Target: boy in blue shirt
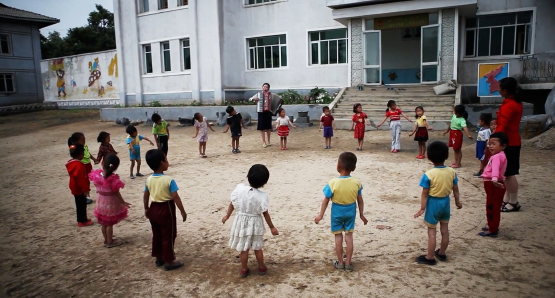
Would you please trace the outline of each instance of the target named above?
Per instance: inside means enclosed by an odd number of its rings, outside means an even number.
[[[130,125],[125,129],[128,134],[126,141],[127,146],[128,145],[131,164],[130,167],[130,179],[134,179],[133,170],[136,161],[137,164],[137,168],[136,177],[140,177],[144,175],[140,173],[141,160],[140,147],[140,141],[144,139],[148,141],[153,146],[153,142],[147,138],[139,135],[135,126]]]
[[[421,264],[436,265],[434,254],[442,261],[446,261],[447,258],[445,252],[448,246],[449,238],[448,224],[450,217],[450,200],[449,196],[452,191],[455,198],[455,203],[458,209],[462,208],[459,198],[458,179],[455,170],[450,167],[445,167],[444,162],[449,158],[449,148],[444,142],[436,141],[427,146],[428,155],[428,159],[434,164],[434,168],[427,171],[423,176],[420,182],[420,186],[423,187],[421,198],[421,209],[414,216],[415,219],[425,213],[424,219],[424,223],[428,228],[428,243],[427,254],[417,257],[415,261]],[[436,244],[436,226],[439,221],[442,238],[439,250],[435,250]]]
[[[361,219],[366,226],[368,222],[364,215],[364,204],[361,193],[363,187],[359,179],[350,176],[350,173],[356,169],[357,156],[351,152],[343,152],[339,157],[337,167],[340,177],[330,180],[323,190],[325,197],[322,202],[320,213],[315,219],[316,225],[321,220],[326,210],[330,200],[332,201],[331,222],[331,230],[335,237],[335,246],[337,257],[333,264],[336,269],[352,271],[353,267],[351,260],[354,249],[353,242],[353,237],[356,215],[357,203]],[[346,256],[346,260],[343,260],[343,231],[345,234],[345,242],[347,247]]]

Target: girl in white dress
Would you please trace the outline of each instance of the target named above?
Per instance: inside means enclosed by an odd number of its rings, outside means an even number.
[[[272,223],[268,210],[268,206],[269,202],[267,194],[259,189],[266,184],[269,179],[269,171],[264,165],[256,164],[250,168],[247,177],[250,185],[248,186],[242,183],[238,184],[231,195],[231,201],[227,213],[222,219],[222,223],[225,223],[231,215],[234,209],[237,209],[237,214],[234,220],[229,241],[229,246],[240,252],[241,268],[241,277],[247,277],[250,271],[247,266],[249,250],[253,248],[258,264],[258,275],[264,275],[267,269],[264,263],[263,249],[264,241],[264,234],[265,230],[263,216],[271,231],[272,235],[278,235],[278,231]]]

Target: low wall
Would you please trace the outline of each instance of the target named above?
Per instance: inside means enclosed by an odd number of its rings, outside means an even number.
[[[465,105],[466,110],[469,114],[468,116],[467,123],[471,126],[476,126],[478,123],[479,117],[481,113],[491,113],[494,119],[496,116],[496,112],[499,110],[500,104],[471,104],[469,105]],[[534,105],[527,103],[523,103],[523,116],[533,115]]]
[[[198,112],[212,121],[217,120],[217,112],[225,112],[227,106],[186,106],[182,107],[146,107],[124,108],[101,108],[100,113],[102,121],[115,121],[116,119],[125,117],[131,120],[145,120],[150,118],[153,113],[159,113],[163,119],[168,120],[177,121],[179,117],[186,118],[192,118],[194,114]],[[298,111],[309,111],[308,115],[312,120],[319,119],[322,113],[322,108],[328,104],[320,104],[316,105],[285,105],[283,106],[288,116],[293,116],[296,120]],[[233,107],[240,113],[249,113],[253,120],[257,120],[258,116],[256,109],[256,105],[248,105],[244,106],[238,105]]]

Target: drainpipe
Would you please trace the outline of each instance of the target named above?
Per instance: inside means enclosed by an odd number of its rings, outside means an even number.
[[[122,32],[123,32],[121,24],[121,7],[118,0],[113,0],[114,10],[114,18],[116,29],[117,34],[116,35],[116,51],[118,58],[117,62],[118,74],[118,90],[121,105],[125,107],[129,105],[128,104],[126,94],[127,94],[126,90],[125,73],[124,65],[123,58],[124,60],[122,45]]]
[[[199,51],[200,47],[199,44],[200,40],[198,36],[198,10],[197,6],[200,1],[191,0],[189,3],[189,7],[191,14],[190,24],[193,30],[191,32],[191,65],[192,67],[191,78],[192,100],[196,100],[201,103],[200,96],[200,74]]]

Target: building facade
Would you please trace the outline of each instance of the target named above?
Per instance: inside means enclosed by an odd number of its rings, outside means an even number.
[[[40,62],[41,58],[40,39],[40,29],[47,26],[58,23],[58,19],[48,17],[38,14],[10,7],[0,3],[0,106],[40,103],[44,101],[44,95],[42,85]]]
[[[331,89],[357,85],[402,84],[435,84],[454,79],[470,88],[476,87],[478,79],[478,64],[501,61],[510,63],[509,75],[519,75],[523,68],[522,57],[533,55],[537,59],[552,60],[555,52],[555,41],[547,35],[555,26],[552,16],[555,11],[555,0],[408,0],[404,1],[370,0],[170,0],[114,0],[116,23],[118,60],[121,76],[119,84],[120,98],[125,105],[145,104],[152,101],[218,103],[246,98],[267,81],[274,91],[293,89],[303,92],[316,86]]]

